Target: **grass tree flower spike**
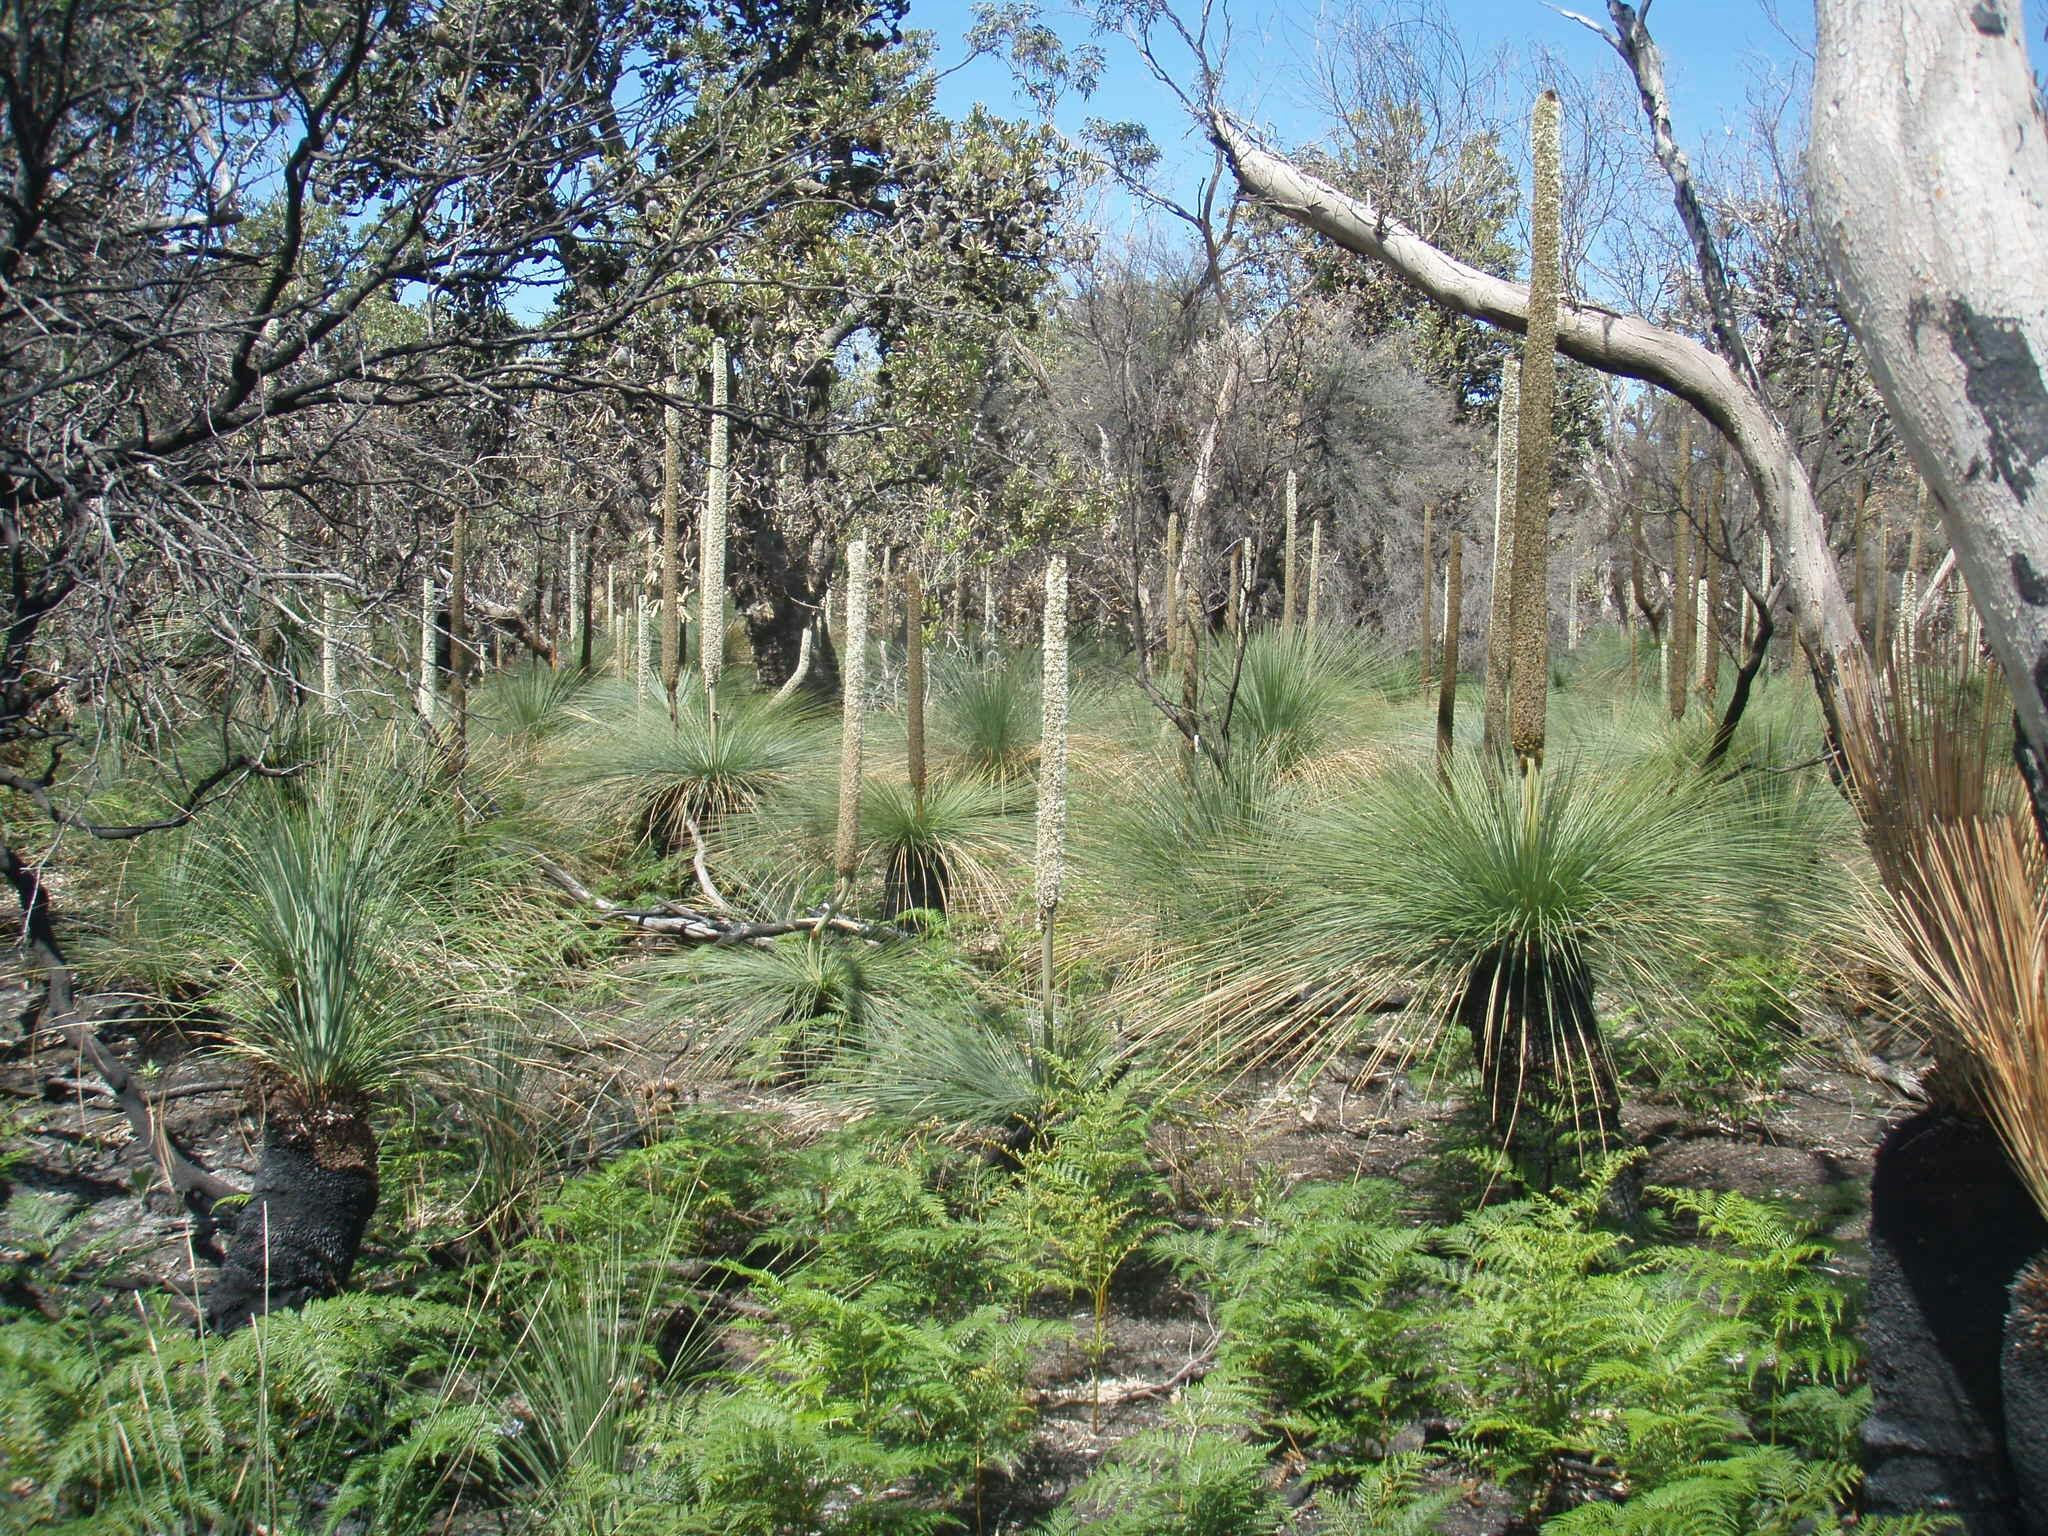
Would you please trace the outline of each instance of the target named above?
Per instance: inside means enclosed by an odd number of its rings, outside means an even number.
[[[722,668],[725,621],[726,567],[730,497],[730,423],[725,413],[729,398],[728,359],[724,339],[713,339],[710,366],[711,409],[705,511],[702,524],[699,568],[701,577],[700,660],[707,705],[715,714],[716,696]]]
[[[1503,365],[1497,432],[1496,501],[1485,658],[1483,750],[1489,759],[1502,749],[1506,739],[1509,665],[1509,596],[1513,561],[1514,507],[1519,441],[1519,362],[1511,357]]]
[[[843,887],[850,885],[858,867],[865,697],[865,668],[870,587],[866,539],[856,539],[848,547],[842,675],[843,707],[839,796],[833,865]]]
[[[1041,986],[1046,1018],[1052,1016],[1052,929],[1063,883],[1067,809],[1067,738],[1070,701],[1067,622],[1068,579],[1065,555],[1055,554],[1048,561],[1045,578],[1042,702],[1043,707],[1037,820],[1036,891],[1042,930]]]
[[[1544,751],[1549,661],[1547,555],[1554,452],[1553,410],[1556,387],[1556,332],[1561,290],[1561,239],[1560,101],[1556,91],[1546,90],[1536,99],[1531,128],[1534,174],[1531,226],[1531,267],[1529,313],[1521,369],[1515,506],[1515,547],[1511,587],[1509,724],[1512,749],[1524,768],[1540,767]]]
[[[434,670],[435,666],[435,593],[433,576],[430,572],[422,576],[418,682],[416,693],[416,708],[422,720],[431,726],[435,717],[436,693]]]

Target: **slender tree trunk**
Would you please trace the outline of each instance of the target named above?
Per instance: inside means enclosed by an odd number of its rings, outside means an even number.
[[[1312,521],[1306,607],[1306,628],[1311,637],[1316,633],[1319,621],[1319,597],[1322,567],[1322,519]]]
[[[1067,741],[1069,700],[1067,612],[1068,578],[1066,556],[1055,552],[1048,561],[1045,578],[1040,769],[1036,835],[1035,888],[1041,928],[1041,999],[1045,1029],[1050,1044],[1055,1004],[1053,935],[1055,914],[1062,896],[1067,819]]]
[[[436,709],[435,662],[436,658],[435,591],[433,574],[429,571],[422,576],[418,662],[419,668],[415,699],[416,709],[421,719],[430,726],[435,723]]]
[[[860,843],[860,813],[864,771],[865,661],[871,580],[866,539],[854,539],[847,550],[845,614],[846,629],[839,798],[834,850],[834,867],[839,879],[841,900],[849,895],[858,870]]]
[[[682,638],[680,604],[680,555],[679,544],[682,414],[677,404],[663,405],[663,464],[659,568],[661,644],[660,681],[672,715],[675,711],[682,661]],[[683,381],[673,373],[664,382],[664,392],[673,399],[680,396]]]
[[[340,692],[337,635],[340,620],[336,589],[332,582],[324,582],[321,587],[320,606],[320,636],[318,649],[322,713],[330,718],[340,716],[343,706]]]
[[[1679,429],[1676,475],[1677,503],[1673,516],[1673,584],[1667,655],[1666,680],[1670,712],[1674,720],[1683,720],[1689,691],[1687,681],[1694,644],[1694,581],[1690,558],[1693,536],[1690,520],[1690,493],[1693,445],[1690,414],[1682,417]]]
[[[1165,535],[1164,606],[1165,611],[1163,645],[1166,668],[1170,674],[1180,666],[1180,613],[1179,582],[1180,544],[1178,511],[1169,511]]]
[[[1725,489],[1725,468],[1717,453],[1702,536],[1703,598],[1700,620],[1702,648],[1699,688],[1703,704],[1711,711],[1718,696],[1721,640],[1720,631],[1721,579],[1722,564],[1718,548],[1724,529],[1721,510]]]

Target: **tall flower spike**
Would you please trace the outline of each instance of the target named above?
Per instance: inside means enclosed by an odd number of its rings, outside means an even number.
[[[701,612],[699,642],[701,668],[708,710],[714,708],[722,667],[725,624],[726,571],[730,493],[730,424],[725,412],[729,402],[728,358],[724,340],[713,338],[710,363],[711,407],[705,513],[702,521],[700,559]]]
[[[433,576],[430,572],[422,576],[419,651],[419,670],[416,694],[416,708],[422,720],[431,725],[435,719],[436,692],[434,671],[435,661],[435,590]]]
[[[1515,507],[1516,526],[1510,617],[1509,735],[1515,756],[1526,769],[1541,767],[1545,742],[1549,656],[1547,553],[1554,452],[1553,409],[1556,385],[1556,330],[1561,291],[1561,251],[1560,100],[1548,89],[1537,98],[1531,125],[1534,177],[1531,217],[1530,287],[1521,379]]]
[[[856,539],[848,547],[842,670],[843,714],[838,814],[833,865],[842,882],[851,882],[858,869],[860,802],[862,784],[866,649],[870,588],[866,539]]]
[[[1319,620],[1319,596],[1322,573],[1322,546],[1323,524],[1320,518],[1312,522],[1306,603],[1306,628],[1311,635],[1316,631]]]
[[[1065,556],[1055,553],[1048,561],[1045,578],[1042,684],[1042,731],[1037,815],[1036,892],[1042,930],[1041,985],[1044,1014],[1049,1026],[1053,1010],[1052,932],[1054,914],[1062,894],[1067,813],[1067,736],[1070,700],[1067,626],[1068,580]]]
[[[1503,365],[1498,411],[1495,520],[1486,635],[1482,750],[1490,761],[1506,741],[1509,670],[1509,597],[1512,580],[1515,515],[1514,511],[1519,442],[1519,362],[1511,357]]]

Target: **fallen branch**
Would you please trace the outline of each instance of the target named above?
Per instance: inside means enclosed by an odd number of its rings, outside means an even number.
[[[147,1149],[172,1188],[201,1215],[210,1215],[215,1202],[248,1192],[195,1164],[159,1122],[134,1075],[101,1043],[91,1022],[77,1016],[72,972],[56,940],[50,902],[37,870],[22,861],[11,845],[0,844],[0,872],[14,889],[23,915],[26,949],[45,979],[46,991],[38,1028],[58,1034],[78,1052],[83,1064],[99,1076],[129,1122],[138,1141]]]
[[[1159,1382],[1121,1385],[1079,1396],[1065,1396],[1043,1391],[1032,1395],[1034,1405],[1043,1409],[1078,1407],[1110,1407],[1171,1396],[1184,1387],[1205,1377],[1213,1367],[1221,1337],[1220,1331],[1204,1348],[1170,1376]]]
[[[599,896],[569,871],[542,856],[536,862],[543,875],[577,902],[594,908],[600,919],[624,923],[638,931],[687,941],[723,944],[763,943],[793,933],[815,934],[824,930],[844,933],[875,943],[911,937],[906,930],[888,925],[869,923],[833,913],[829,908],[786,919],[746,921],[728,907],[723,915],[677,904],[667,904],[647,909],[627,908]]]

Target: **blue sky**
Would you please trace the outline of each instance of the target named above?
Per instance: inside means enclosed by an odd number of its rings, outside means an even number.
[[[1802,0],[1662,0],[1651,13],[1652,30],[1664,51],[1679,132],[1690,148],[1711,158],[1712,141],[1743,120],[1748,95],[1758,80],[1792,73],[1811,44],[1812,10]],[[1313,59],[1319,22],[1344,0],[1230,0],[1231,48],[1225,88],[1232,109],[1272,129],[1285,144],[1311,139],[1321,132],[1327,111],[1316,99]],[[1102,41],[1108,55],[1102,87],[1091,101],[1065,103],[1057,115],[1061,127],[1072,133],[1088,116],[1142,121],[1166,152],[1170,174],[1183,187],[1208,166],[1208,150],[1194,138],[1181,105],[1150,77],[1133,52],[1114,38]],[[1483,56],[1503,42],[1519,54],[1547,48],[1588,76],[1602,70],[1621,80],[1622,64],[1597,39],[1538,0],[1443,0],[1473,56]],[[1007,116],[1029,116],[1034,110],[998,60],[980,60],[950,75],[942,87],[942,106],[955,115],[978,101]],[[960,61],[972,15],[971,0],[911,0],[907,24],[936,33],[945,63]],[[1053,0],[1044,16],[1070,43],[1089,39],[1089,27],[1071,9]],[[1604,18],[1603,0],[1571,0],[1567,7]]]

